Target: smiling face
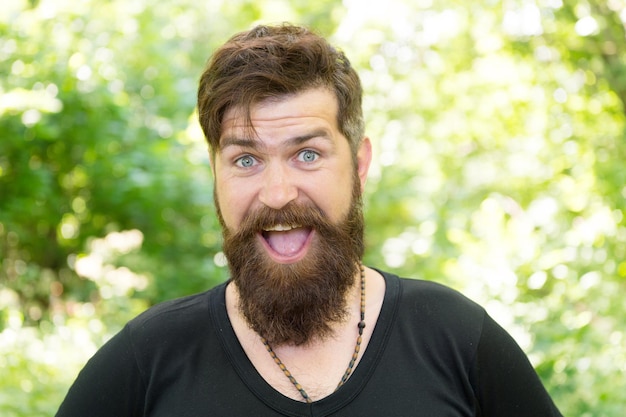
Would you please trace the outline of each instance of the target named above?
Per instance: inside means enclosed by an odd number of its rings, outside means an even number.
[[[355,169],[348,140],[340,133],[337,124],[337,101],[332,93],[325,89],[313,89],[281,100],[264,102],[252,107],[251,116],[253,131],[234,108],[225,113],[219,151],[214,156],[215,189],[224,226],[232,231],[237,230],[246,216],[265,206],[279,211],[291,202],[317,207],[332,222],[337,222],[345,216],[351,203]],[[315,237],[315,230],[302,230],[298,224],[275,224],[258,233],[259,242],[275,262],[288,264],[298,261],[304,257]],[[363,139],[356,156],[357,172],[360,190],[364,185],[371,156],[369,139]],[[250,136],[255,131],[256,137]]]
[[[224,249],[240,299],[240,309],[252,328],[276,345],[285,343],[303,344],[315,337],[328,336],[331,323],[341,321],[345,312],[345,295],[354,282],[363,248],[363,223],[360,197],[371,156],[370,142],[364,138],[354,159],[347,140],[337,129],[337,104],[333,94],[324,89],[315,89],[282,99],[262,103],[252,107],[251,116],[253,131],[235,109],[226,113],[219,148],[213,159],[216,202],[224,235]]]

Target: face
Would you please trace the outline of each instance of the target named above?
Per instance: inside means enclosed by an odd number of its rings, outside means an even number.
[[[214,156],[215,187],[225,226],[235,231],[248,214],[264,206],[278,210],[291,202],[314,205],[319,208],[330,221],[336,222],[346,215],[351,201],[354,169],[348,140],[340,133],[337,124],[337,101],[332,92],[325,89],[314,89],[277,101],[268,101],[252,107],[251,118],[257,137],[251,137],[246,121],[238,114],[237,109],[232,109],[225,114],[220,142],[220,148]],[[364,186],[371,157],[371,144],[365,137],[357,152],[357,174],[360,188]],[[279,263],[294,263],[306,254],[307,244],[300,248],[292,248],[289,253],[267,249],[267,254]]]
[[[360,197],[370,158],[370,143],[365,139],[358,152],[355,167],[347,140],[340,133],[336,125],[336,103],[333,95],[325,90],[312,90],[277,102],[265,103],[252,109],[252,122],[256,135],[249,135],[251,131],[235,111],[226,114],[220,150],[214,158],[216,200],[224,234],[224,249],[240,299],[240,309],[252,328],[275,344],[302,344],[314,338],[328,335],[331,323],[342,320],[345,312],[345,295],[353,283],[362,251],[363,222]]]

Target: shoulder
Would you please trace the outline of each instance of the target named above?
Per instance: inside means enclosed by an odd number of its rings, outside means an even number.
[[[198,326],[206,326],[209,319],[210,311],[210,303],[218,299],[220,291],[223,291],[224,283],[210,290],[204,292],[162,302],[150,308],[136,317],[127,324],[127,329],[135,338],[139,335],[146,336],[156,332],[161,336],[183,332],[196,331]]]
[[[382,272],[389,288],[398,287],[398,318],[400,322],[406,322],[423,329],[430,329],[437,332],[445,332],[450,331],[473,338],[479,337],[485,320],[486,312],[481,306],[453,288],[436,282],[419,279],[407,278],[401,278],[389,273]]]
[[[423,308],[430,309],[452,308],[455,310],[474,310],[481,311],[482,307],[457,290],[437,282],[411,278],[399,278],[403,297],[407,301],[411,301],[418,302],[423,305]]]

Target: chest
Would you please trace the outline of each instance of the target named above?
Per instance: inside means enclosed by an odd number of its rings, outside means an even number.
[[[333,338],[310,346],[281,346],[274,348],[267,344],[263,344],[255,334],[251,334],[246,327],[236,330],[243,349],[253,366],[263,379],[273,388],[286,397],[299,401],[305,401],[305,396],[314,401],[324,398],[336,391],[343,381],[347,380],[357,366],[371,336],[371,332],[364,333],[358,342],[358,331],[356,325],[349,327]]]
[[[334,416],[443,416],[466,417],[475,416],[473,395],[469,383],[451,382],[465,379],[464,375],[452,375],[448,373],[449,366],[434,367],[432,361],[427,361],[430,365],[416,357],[409,358],[399,345],[393,348],[388,348],[377,361],[373,352],[363,358],[352,379],[335,392],[336,378],[328,378],[323,372],[330,369],[322,364],[316,368],[303,368],[303,386],[312,397],[319,395],[321,399],[309,405],[302,402],[298,392],[284,375],[271,360],[269,370],[257,369],[257,374],[251,367],[235,368],[227,356],[216,355],[207,360],[187,365],[172,383],[163,379],[151,385],[148,401],[151,416],[196,416],[201,415],[224,416]],[[310,373],[310,379],[305,376],[307,369]]]
[[[215,327],[215,333],[211,333],[193,350],[189,344],[179,345],[176,352],[158,356],[163,358],[149,367],[159,371],[148,378],[147,416],[196,416],[201,415],[224,416],[252,415],[257,416],[442,416],[465,417],[475,415],[475,400],[466,363],[432,343],[434,337],[404,327],[413,327],[413,320],[400,320],[389,326],[382,326],[378,323],[378,337],[371,339],[374,326],[366,327],[364,342],[352,376],[344,386],[335,392],[336,385],[343,374],[353,352],[357,331],[343,333],[321,349],[298,351],[276,349],[277,355],[307,392],[316,401],[312,404],[305,404],[297,390],[274,361],[256,335],[245,332],[248,327],[232,320],[233,329],[237,335],[230,334],[229,326]],[[172,361],[173,356],[180,360]]]

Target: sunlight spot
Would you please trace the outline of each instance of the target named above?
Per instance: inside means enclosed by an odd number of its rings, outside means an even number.
[[[36,109],[29,109],[24,112],[21,119],[22,123],[27,127],[31,127],[38,123],[41,119],[42,115],[40,111]]]
[[[76,217],[72,214],[67,214],[63,216],[63,219],[60,225],[60,232],[61,236],[65,239],[72,239],[78,236],[80,225]]]
[[[592,35],[598,33],[599,26],[595,18],[591,16],[586,16],[577,21],[574,28],[577,34],[584,37]]]
[[[390,238],[384,242],[382,250],[386,265],[392,268],[396,268],[400,267],[406,263],[406,257],[407,243],[404,239],[398,238]]]
[[[554,91],[553,96],[556,102],[557,101],[559,103],[565,103],[567,100],[567,93],[563,88],[559,88]]]
[[[144,237],[142,231],[136,229],[126,231],[109,233],[105,238],[106,244],[111,248],[122,254],[125,254],[141,247]]]
[[[566,278],[569,273],[569,269],[566,265],[562,264],[558,264],[560,265],[556,265],[552,270],[552,273],[555,278],[562,280]]]
[[[580,285],[584,290],[588,290],[595,286],[599,284],[601,280],[601,277],[599,273],[595,271],[590,271],[592,272],[585,273],[580,279]]]
[[[101,276],[103,271],[103,260],[99,255],[95,254],[91,254],[87,256],[78,257],[75,262],[74,267],[77,274],[82,277],[88,278],[94,280]]]
[[[508,10],[505,14],[502,25],[506,33],[516,36],[534,36],[541,35],[543,31],[541,20],[541,13],[536,4],[525,3],[522,7],[515,10]]]
[[[228,262],[224,252],[221,251],[216,253],[213,259],[214,262],[216,266],[221,267],[226,267],[228,264]]]
[[[534,290],[538,290],[542,288],[546,282],[547,280],[547,273],[544,271],[537,271],[531,275],[528,280],[527,285],[528,288]]]
[[[25,67],[25,66],[24,62],[20,60],[15,60],[11,66],[11,73],[19,76],[24,71]]]
[[[92,72],[91,68],[87,65],[81,65],[76,72],[76,78],[82,81],[88,80],[91,76]]]

